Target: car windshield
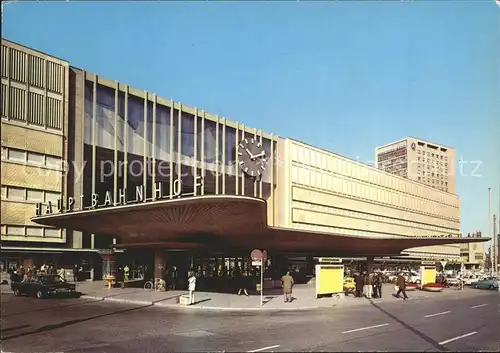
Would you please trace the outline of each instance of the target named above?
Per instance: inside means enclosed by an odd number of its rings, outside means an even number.
[[[66,282],[60,276],[56,275],[52,276],[40,276],[39,279],[43,284],[52,284]]]

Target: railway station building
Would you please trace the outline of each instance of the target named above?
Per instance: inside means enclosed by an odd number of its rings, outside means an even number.
[[[310,263],[314,257],[363,258],[370,263],[378,259],[453,261],[460,259],[460,244],[487,241],[487,238],[468,238],[460,236],[460,205],[458,196],[376,168],[290,138],[285,138],[209,112],[73,67],[66,61],[2,39],[2,129],[1,220],[2,264],[53,262],[70,267],[76,262],[84,265],[90,279],[99,279],[109,258],[156,276],[175,265],[180,275],[190,267],[205,277],[225,277],[235,267],[250,268],[249,253],[256,248],[268,251],[270,267],[286,267],[297,258]]]

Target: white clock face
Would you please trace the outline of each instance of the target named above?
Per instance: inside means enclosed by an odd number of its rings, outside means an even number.
[[[253,138],[245,138],[238,144],[238,155],[239,163],[241,170],[250,176],[255,177],[261,176],[266,167],[266,163],[267,161],[264,147],[262,145],[257,139]]]

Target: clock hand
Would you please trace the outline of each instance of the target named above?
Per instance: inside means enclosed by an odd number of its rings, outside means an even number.
[[[250,149],[246,149],[246,151],[250,158],[254,158],[250,151],[248,150]]]
[[[262,152],[256,155],[252,156],[253,159],[260,157],[264,157],[265,155],[265,151],[262,151]]]

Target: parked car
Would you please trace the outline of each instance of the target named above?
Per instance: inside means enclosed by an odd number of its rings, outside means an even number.
[[[455,286],[459,284],[460,282],[460,278],[449,275],[447,275],[446,278],[446,283],[450,286]]]
[[[403,275],[405,278],[407,282],[415,283],[420,284],[421,282],[420,276],[417,272],[413,271],[405,271]]]
[[[490,277],[483,280],[481,280],[472,283],[472,287],[474,288],[481,289],[489,289],[498,290],[499,288],[499,278],[494,277]]]
[[[474,275],[469,275],[471,276],[464,276],[463,281],[464,279],[464,284],[469,286],[472,285],[473,282],[476,282],[480,280],[480,278]]]
[[[51,296],[64,295],[74,296],[77,294],[76,289],[76,285],[66,282],[63,278],[58,275],[41,275],[39,276],[35,276],[20,282],[11,282],[11,288],[16,296],[25,295],[35,296],[35,297],[40,299]]]

